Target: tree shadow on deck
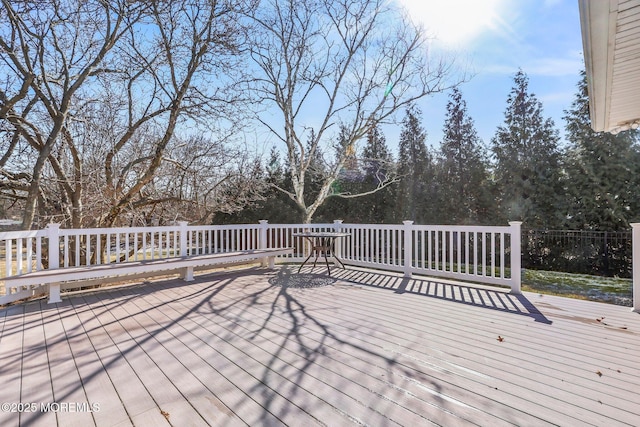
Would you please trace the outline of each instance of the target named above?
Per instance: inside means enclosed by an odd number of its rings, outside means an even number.
[[[36,345],[25,347],[15,362],[15,370],[20,366],[20,358],[29,358],[43,353],[67,355],[78,361],[92,361],[77,368],[71,363],[55,367],[57,378],[77,378],[73,386],[57,391],[56,401],[74,401],[90,382],[105,383],[105,374],[112,378],[137,376],[157,405],[171,417],[172,411],[160,399],[170,391],[158,392],[156,384],[175,384],[171,393],[183,396],[206,423],[215,424],[202,410],[202,399],[206,398],[230,414],[246,415],[247,408],[260,411],[253,420],[274,423],[305,419],[305,413],[320,424],[332,424],[341,419],[380,426],[405,419],[420,422],[420,414],[428,407],[434,409],[433,422],[443,423],[438,414],[451,410],[452,402],[438,377],[440,371],[430,368],[437,360],[418,329],[396,330],[391,337],[387,324],[345,311],[338,301],[315,301],[313,288],[334,284],[336,280],[348,280],[371,286],[394,288],[398,291],[419,293],[415,287],[428,284],[416,279],[390,287],[390,280],[401,278],[376,274],[365,280],[357,271],[343,271],[331,278],[321,275],[291,273],[285,266],[274,274],[264,276],[264,271],[249,269],[197,277],[189,284],[174,279],[115,289],[108,288],[65,298],[62,303],[52,307],[43,301],[22,312],[18,306],[5,314],[6,318],[40,310],[40,316],[29,316],[25,322],[9,322],[3,327],[2,334],[18,333],[25,327],[51,331]],[[138,384],[136,378],[130,383],[114,383],[113,397]],[[180,387],[184,382],[176,375],[189,377],[192,382],[187,391]],[[121,403],[101,401],[106,412]],[[86,395],[93,401],[107,397]]]
[[[348,269],[335,270],[334,277],[359,285],[393,290],[397,293],[411,293],[458,303],[531,317],[537,322],[548,324],[553,323],[541,312],[522,294],[513,294],[499,288],[493,288],[482,285],[465,284],[461,282],[447,281],[431,277],[415,276],[408,278],[383,272]]]

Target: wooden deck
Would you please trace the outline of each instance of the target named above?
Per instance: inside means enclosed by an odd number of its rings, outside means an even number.
[[[0,426],[126,426],[344,425],[401,426],[427,425],[534,426],[640,425],[640,316],[625,307],[533,294],[518,297],[493,288],[468,287],[463,284],[423,278],[404,279],[396,275],[356,270],[335,270],[336,279],[328,279],[320,268],[297,276],[295,267],[282,267],[274,271],[248,269],[197,276],[193,283],[170,279],[67,296],[56,306],[37,301],[0,309]]]

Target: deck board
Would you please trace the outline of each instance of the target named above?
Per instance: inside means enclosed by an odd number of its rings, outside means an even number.
[[[111,307],[100,316],[101,319],[106,320],[105,329],[112,338],[120,353],[120,357],[127,361],[127,362],[147,391],[157,408],[156,412],[165,412],[170,420],[179,420],[187,425],[196,425],[203,422],[203,418],[184,396],[172,380],[173,373],[163,368],[163,364],[172,367],[178,365],[171,355],[164,352],[156,336],[161,325],[155,324],[147,329],[134,320],[126,308],[128,304],[124,303]],[[102,303],[94,298],[88,298],[86,302],[91,305]]]
[[[48,307],[41,301],[41,308],[46,326],[43,330],[53,391],[52,402],[72,402],[76,403],[87,402],[87,398],[79,372],[76,365],[76,360],[72,357],[68,357],[71,353],[70,343],[56,306]],[[85,411],[79,412],[73,412],[61,411],[56,414],[60,425],[80,427],[95,424],[92,412]]]
[[[394,339],[388,341],[388,334],[382,333],[382,342],[376,342],[371,339],[378,332],[354,320],[357,316],[356,310],[350,307],[349,314],[344,317],[331,312],[329,319],[322,319],[323,321],[332,322],[336,324],[325,323],[329,329],[344,329],[344,331],[339,331],[338,335],[348,337],[348,346],[343,345],[349,352],[346,357],[355,360],[356,365],[364,366],[363,370],[370,371],[374,365],[389,377],[395,372],[389,372],[389,366],[397,366],[401,364],[398,356],[406,357],[406,351],[399,351],[398,335],[394,334]],[[414,390],[407,390],[406,386],[401,387],[393,384],[405,393],[409,392],[415,395],[424,394],[423,398],[420,402],[425,407],[434,396],[444,400],[439,409],[445,411],[450,411],[460,417],[464,417],[463,412],[467,405],[469,394],[462,396],[448,394],[442,390],[443,384],[441,383],[436,387],[429,388],[428,385],[413,378],[407,378]],[[501,404],[497,401],[491,402],[482,399],[483,396],[472,396],[476,399],[481,399],[471,417],[475,422],[490,414],[482,414],[485,410]],[[413,363],[405,363],[403,369],[420,372]],[[369,318],[367,324],[380,324],[385,323],[385,319],[376,320]],[[350,381],[357,382],[368,375],[361,372],[357,377],[353,377]],[[265,315],[252,311],[250,318],[261,318]],[[409,358],[409,362],[420,361],[419,355]],[[322,307],[317,313],[328,313],[327,307]],[[406,375],[395,373],[397,378],[406,379]],[[319,334],[319,343],[325,340],[324,334]],[[451,423],[439,419],[437,422],[447,425]],[[353,304],[355,305],[362,302],[359,298]],[[492,422],[499,422],[492,415]],[[436,373],[427,371],[430,377]],[[490,421],[479,423],[486,426]],[[320,298],[311,298],[315,303]],[[523,425],[522,419],[517,423]],[[304,338],[310,338],[306,333]],[[331,344],[323,343],[325,347]],[[364,353],[360,349],[367,349]],[[346,304],[347,308],[353,305]],[[343,323],[349,325],[343,327]],[[401,328],[407,328],[403,324]],[[308,293],[309,289],[303,291]]]
[[[206,358],[217,359],[223,357],[228,362],[220,368],[224,375],[233,378],[241,378],[241,381],[234,381],[241,387],[247,396],[252,396],[257,382],[269,388],[269,396],[268,405],[264,409],[277,418],[292,425],[307,425],[316,424],[320,421],[312,416],[305,416],[303,409],[291,410],[292,405],[282,390],[291,389],[293,384],[277,372],[268,372],[272,375],[264,374],[264,367],[248,353],[242,351],[238,344],[225,338],[226,331],[220,329],[218,324],[214,330],[208,329],[203,325],[188,319],[187,314],[192,310],[192,306],[184,307],[183,311],[176,310],[173,304],[168,304],[160,315],[171,318],[170,314],[183,320],[180,326],[171,325],[167,330],[178,341],[184,340],[185,345],[199,348],[198,353]],[[262,414],[259,418],[251,420],[250,424],[264,422]],[[219,344],[214,346],[210,345],[211,341]],[[344,423],[344,418],[339,420]],[[332,413],[323,412],[328,415]]]
[[[24,315],[25,321],[22,346],[23,350],[22,359],[22,370],[20,398],[21,402],[49,403],[55,401],[51,384],[50,368],[46,343],[43,336],[44,328],[42,320],[41,302],[26,305]],[[52,425],[56,424],[57,413],[47,412],[34,411],[19,413],[20,424],[29,425],[36,421]],[[47,386],[42,386],[43,379]]]
[[[192,347],[187,346],[180,337],[172,334],[173,326],[165,326],[162,321],[171,321],[164,311],[160,313],[153,310],[154,306],[147,304],[140,305],[141,299],[130,304],[121,305],[120,309],[125,312],[118,318],[126,318],[127,322],[120,322],[127,331],[137,330],[141,333],[136,339],[136,345],[143,349],[150,359],[154,361],[163,372],[158,375],[166,375],[168,381],[180,392],[181,396],[174,399],[184,399],[192,404],[198,415],[192,414],[191,418],[196,425],[206,420],[216,424],[235,423],[239,426],[245,424],[233,416],[231,409],[210,392],[203,392],[203,388],[207,385],[198,378],[211,378],[211,372],[200,372],[198,377],[190,370],[190,366],[205,362]],[[170,415],[181,422],[186,422],[185,414],[179,415],[167,410]],[[155,316],[161,318],[160,322],[156,321]],[[152,340],[145,339],[152,336]]]
[[[198,276],[194,282],[167,279],[64,296],[61,304],[48,305],[44,299],[0,309],[0,402],[98,402],[100,411],[19,414],[0,412],[0,425],[50,426],[243,425],[443,425],[447,426],[572,425],[619,426],[640,424],[640,316],[625,307],[526,293],[521,298],[501,289],[419,277],[406,279],[396,274],[354,269],[332,271],[333,280],[321,275],[296,276],[293,266],[270,271],[247,269]],[[334,283],[318,288],[294,288],[292,282],[301,278],[329,280]]]
[[[514,343],[518,348],[508,355],[514,361],[511,373],[517,379],[517,383],[501,382],[497,387],[501,390],[513,393],[516,397],[516,393],[524,387],[528,393],[528,399],[534,400],[537,406],[545,406],[551,411],[557,400],[564,401],[569,398],[571,406],[579,406],[586,411],[594,403],[593,399],[584,399],[576,396],[572,393],[565,396],[561,395],[547,395],[550,384],[547,377],[540,379],[545,364],[535,366],[533,370],[521,366],[525,361],[517,356],[524,350],[530,355],[533,350],[522,349],[520,343]],[[505,366],[495,362],[500,360],[500,356],[492,358],[498,350],[502,354],[505,348],[509,348],[509,342],[499,343],[495,340],[496,336],[478,336],[472,331],[466,330],[457,325],[446,332],[454,332],[462,342],[468,343],[457,348],[462,353],[467,352],[493,362],[483,364],[467,356],[466,366],[494,379],[498,380],[505,371]],[[447,336],[442,340],[436,336],[430,335],[424,340],[429,342],[429,347],[436,346],[444,351],[453,347],[447,342]],[[417,358],[429,349],[422,346],[412,345],[403,349],[407,354]],[[598,414],[586,412],[582,419],[578,418],[579,422],[598,422]],[[403,329],[402,333],[414,336],[417,331],[411,331],[411,326],[398,322],[398,330]],[[483,348],[478,345],[469,348],[468,342],[474,339],[474,336],[487,343]],[[374,322],[384,320],[374,318],[369,320]],[[531,377],[526,379],[525,373],[530,373]],[[550,359],[542,360],[546,363],[551,363]],[[399,337],[397,333],[394,337],[397,341]],[[567,422],[571,421],[576,422],[576,420],[566,419]],[[469,366],[469,361],[476,364]],[[493,385],[486,383],[487,388]],[[599,420],[604,423],[606,418]],[[393,323],[387,318],[388,323]],[[594,369],[591,373],[596,373]]]
[[[327,419],[327,415],[337,415],[341,413],[349,413],[351,417],[358,418],[367,413],[369,418],[379,409],[367,406],[368,402],[375,401],[378,397],[372,389],[378,384],[359,384],[349,380],[342,368],[340,375],[335,372],[335,368],[329,369],[324,367],[322,361],[312,360],[313,356],[303,357],[276,341],[283,338],[280,334],[272,333],[270,338],[260,333],[260,346],[252,344],[256,339],[251,332],[243,333],[244,326],[232,321],[223,323],[192,319],[197,329],[210,330],[214,328],[227,328],[217,338],[225,341],[231,338],[240,353],[238,357],[242,360],[249,358],[262,365],[260,369],[268,369],[261,380],[274,391],[295,390],[299,395],[303,389],[307,399],[316,397],[312,394],[323,390],[327,405],[317,408],[306,406],[305,410],[313,412],[319,420],[330,425],[339,425],[347,421],[342,417],[337,417],[333,420]],[[373,423],[386,423],[389,417],[400,425],[413,425],[417,422],[424,422],[424,419],[414,412],[403,407],[399,407],[399,413],[393,418],[386,412],[377,419],[369,419]],[[356,404],[361,406],[361,414],[356,413],[353,408]],[[342,384],[339,389],[330,384]]]
[[[20,402],[22,364],[22,350],[24,323],[24,306],[15,306],[4,309],[0,315],[2,319],[2,335],[0,335],[0,377],[2,380],[2,385],[0,388],[0,402],[5,403],[16,403]],[[19,416],[15,413],[0,410],[0,425],[10,427],[19,425]]]
[[[118,332],[108,311],[102,310],[93,314],[92,306],[86,304],[95,300],[96,296],[90,296],[86,299],[72,300],[74,308],[88,339],[79,343],[78,354],[95,351],[95,356],[100,362],[89,371],[83,381],[88,382],[98,376],[107,375],[114,386],[120,401],[116,402],[101,399],[95,402],[100,405],[100,412],[109,411],[111,406],[118,403],[122,405],[133,425],[141,424],[146,421],[160,426],[169,424],[160,412],[157,405],[148,391],[147,385],[142,382],[117,345],[124,337],[115,336],[111,335]],[[126,421],[117,419],[118,424]],[[99,303],[95,304],[100,308]]]
[[[325,334],[315,331],[307,331],[304,336],[305,341],[310,347],[325,348],[320,358],[312,361],[308,358],[301,358],[295,350],[298,346],[296,338],[286,337],[272,331],[261,329],[259,324],[248,325],[230,321],[229,326],[242,329],[239,336],[244,335],[248,337],[259,336],[264,339],[253,351],[263,351],[267,355],[278,354],[278,363],[274,365],[274,369],[283,371],[289,369],[292,375],[298,375],[295,382],[303,386],[300,380],[307,380],[309,375],[321,381],[334,384],[345,384],[341,389],[336,389],[333,393],[341,394],[345,393],[350,397],[358,396],[358,400],[365,403],[382,398],[388,403],[398,405],[393,409],[396,413],[406,411],[410,413],[397,414],[397,422],[402,425],[413,425],[417,422],[423,423],[427,420],[422,415],[429,404],[445,412],[439,414],[437,422],[445,425],[460,424],[464,421],[460,414],[456,416],[443,408],[424,400],[416,400],[416,391],[408,390],[416,384],[405,380],[403,384],[399,384],[396,377],[393,383],[387,379],[394,376],[387,368],[376,366],[376,360],[364,360],[356,354],[345,353],[341,348],[341,343],[327,338]],[[490,421],[493,424],[500,421],[494,417],[484,418],[482,414],[469,408],[462,408],[467,410],[467,418],[485,425]],[[262,313],[245,311],[252,318],[260,318]],[[271,318],[272,322],[286,326],[286,320]],[[394,419],[388,406],[384,412],[388,418]],[[387,388],[386,395],[376,390]]]

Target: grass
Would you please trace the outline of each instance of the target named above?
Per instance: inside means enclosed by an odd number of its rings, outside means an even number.
[[[522,290],[526,291],[601,302],[627,306],[633,306],[632,280],[623,278],[550,271],[525,269],[522,279]],[[451,266],[447,263],[444,268],[440,266],[443,270],[450,271]],[[510,268],[505,268],[506,277],[510,277]],[[497,268],[494,274],[499,277],[500,273]],[[461,272],[465,271],[464,264],[461,268]],[[455,265],[452,270],[458,271]]]
[[[522,290],[527,291],[603,302],[626,306],[632,306],[632,279],[615,278],[558,272],[535,270],[525,270],[522,280]]]

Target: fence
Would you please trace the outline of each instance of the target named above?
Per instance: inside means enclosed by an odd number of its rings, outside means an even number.
[[[631,278],[632,270],[632,238],[631,231],[590,231],[568,230],[522,230],[522,263],[525,268],[616,277]]]
[[[37,270],[119,263],[273,247],[293,247],[294,253],[280,258],[279,262],[300,262],[309,255],[310,243],[296,234],[305,231],[340,231],[346,233],[336,244],[336,254],[345,264],[402,272],[408,277],[415,273],[512,287],[512,292],[520,293],[520,222],[515,222],[506,227],[441,226],[415,225],[409,220],[400,225],[345,224],[340,221],[329,224],[269,224],[266,220],[256,224],[217,226],[189,226],[184,222],[174,226],[162,227],[75,229],[62,229],[55,223],[42,230],[0,233],[0,262],[5,263],[0,278],[21,275]],[[5,288],[5,295],[0,297],[0,305],[46,291],[43,287],[31,286]]]

